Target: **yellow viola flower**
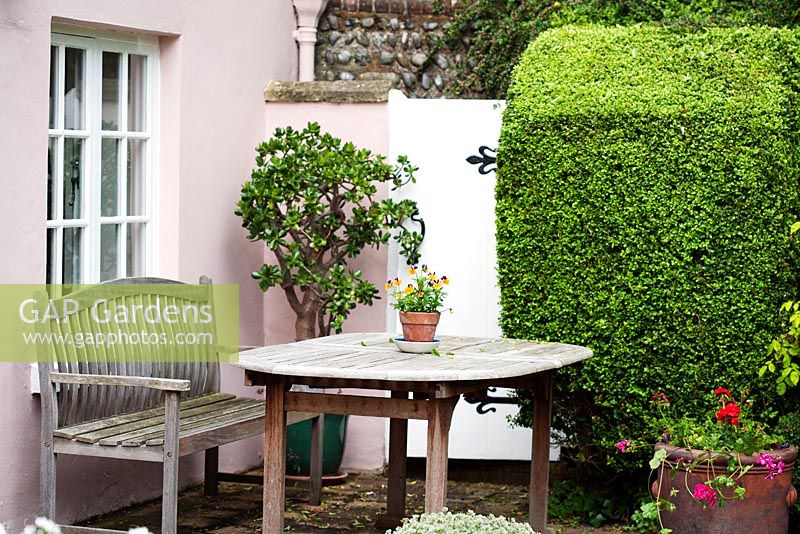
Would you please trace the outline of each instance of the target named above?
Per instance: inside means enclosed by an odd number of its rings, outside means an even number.
[[[400,279],[399,278],[395,278],[392,283],[395,287],[399,287],[401,284],[402,283]]]
[[[437,281],[433,283],[433,285],[434,289],[438,289],[442,287],[442,285],[443,285],[441,281]]]
[[[444,285],[449,285],[449,278],[448,280],[447,276],[443,276],[442,275],[441,280]]]
[[[385,289],[388,291],[389,290],[392,288],[392,281],[390,280],[388,281],[387,281],[385,285]]]
[[[428,266],[425,264],[423,264],[422,267],[421,266],[423,272],[428,273]]]
[[[399,300],[403,295],[403,293],[398,291],[399,292],[395,292],[393,295],[394,298]]]
[[[425,293],[423,291],[419,291],[417,294],[419,298],[420,297],[421,298],[425,296]]]
[[[405,294],[409,294],[414,292],[414,289],[412,285],[410,284],[408,284],[404,290]]]
[[[417,266],[412,266],[408,268],[408,274],[412,276],[416,274],[417,268]]]

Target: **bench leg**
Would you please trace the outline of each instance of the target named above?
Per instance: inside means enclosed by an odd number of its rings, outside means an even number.
[[[179,392],[167,391],[165,395],[165,433],[163,455],[163,490],[162,513],[162,534],[176,534],[177,530],[178,478],[179,456]]]
[[[44,517],[55,520],[56,504],[56,455],[53,450],[52,434],[48,440],[43,440],[41,448],[40,461],[40,508],[39,513]]]
[[[48,519],[55,520],[56,510],[56,455],[54,451],[54,439],[53,432],[57,425],[57,409],[55,385],[43,379],[44,374],[41,368],[43,364],[40,364],[40,382],[42,402],[42,408],[40,436],[40,506],[39,513]]]
[[[205,450],[204,484],[204,494],[207,496],[216,497],[218,493],[219,452],[219,448],[217,447]]]
[[[320,414],[317,418],[312,419],[310,457],[310,490],[309,503],[314,506],[321,505],[323,452],[324,440],[324,414]]]

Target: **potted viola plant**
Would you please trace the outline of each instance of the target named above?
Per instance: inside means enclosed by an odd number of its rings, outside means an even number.
[[[385,286],[390,295],[394,300],[393,305],[398,311],[405,341],[416,343],[433,341],[446,294],[445,288],[450,282],[447,276],[439,275],[429,269],[427,265],[415,266],[408,267],[408,274],[412,277],[409,283],[405,283],[399,278],[387,281]]]
[[[690,532],[717,533],[745,532],[784,533],[788,530],[789,512],[794,505],[797,495],[791,481],[798,449],[782,444],[782,438],[767,431],[766,426],[750,419],[751,404],[743,392],[737,402],[730,390],[720,387],[711,394],[715,407],[712,416],[702,419],[672,416],[669,398],[662,392],[653,393],[652,403],[663,432],[649,463],[652,473],[650,490],[653,500],[642,505],[641,515],[657,519],[661,534]],[[625,439],[615,445],[622,454],[648,445]]]

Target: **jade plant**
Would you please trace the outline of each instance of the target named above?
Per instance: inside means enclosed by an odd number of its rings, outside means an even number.
[[[290,306],[296,315],[296,339],[301,340],[330,334],[331,330],[340,332],[345,319],[357,304],[371,305],[378,294],[377,286],[347,265],[366,248],[385,246],[393,236],[399,245],[400,253],[412,263],[418,261],[422,235],[405,226],[418,209],[414,201],[382,198],[386,191],[384,184],[394,190],[414,181],[415,167],[402,155],[393,166],[385,158],[321,131],[319,124],[312,122],[301,130],[290,127],[276,129],[272,137],[257,147],[256,165],[249,180],[243,186],[235,214],[240,216],[251,241],[263,241],[274,254],[276,263],[266,263],[253,274],[263,292],[277,285],[283,290]]]

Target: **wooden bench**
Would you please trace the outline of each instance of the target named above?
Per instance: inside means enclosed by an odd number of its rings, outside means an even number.
[[[42,407],[40,483],[41,515],[55,520],[56,502],[56,457],[61,454],[124,459],[163,463],[162,534],[175,534],[177,527],[178,466],[180,457],[205,450],[205,494],[216,495],[218,481],[261,483],[260,477],[218,472],[218,446],[264,433],[265,401],[220,392],[219,350],[214,349],[212,358],[200,346],[181,345],[180,357],[171,362],[150,361],[135,345],[96,345],[84,351],[76,351],[74,347],[42,344],[39,348],[39,374]],[[168,302],[177,306],[213,304],[210,280],[203,276],[198,287],[170,280],[151,278],[127,278],[105,283],[136,285],[117,289],[126,294],[107,301],[109,306],[129,306]],[[91,319],[91,306],[99,298],[107,298],[108,290],[102,284],[64,296],[80,304],[63,316],[38,324],[39,332],[66,336],[108,334],[109,327]],[[321,495],[322,415],[292,412],[288,416],[289,423],[312,419],[311,504],[319,504]],[[213,326],[194,325],[190,331],[195,334],[213,333]],[[43,310],[50,297],[41,292],[35,296]],[[78,527],[63,527],[64,532],[97,530]],[[62,310],[63,299],[57,299],[54,310]],[[179,333],[173,329],[186,327],[170,325],[172,336]]]

